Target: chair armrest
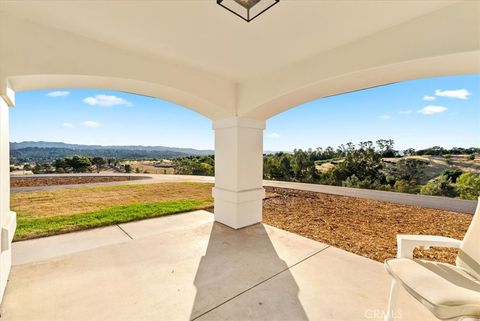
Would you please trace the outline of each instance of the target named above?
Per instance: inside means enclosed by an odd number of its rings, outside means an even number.
[[[416,247],[429,248],[433,246],[438,247],[460,248],[462,241],[447,237],[440,236],[422,235],[406,235],[399,234],[397,237],[397,258],[413,258],[413,251]]]

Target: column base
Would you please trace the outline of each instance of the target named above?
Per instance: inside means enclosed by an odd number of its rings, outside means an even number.
[[[17,225],[17,221],[16,212],[10,211],[6,214],[6,218],[4,223],[2,224],[1,229],[1,252],[6,251],[10,249],[16,229]]]
[[[265,191],[263,188],[244,191],[230,191],[218,188],[213,188],[212,193],[214,197],[214,215],[215,221],[219,222],[235,229],[238,229],[258,223],[262,222],[262,216],[263,200],[265,196]]]
[[[7,212],[9,213],[3,213],[3,215],[7,215],[6,221],[1,228],[1,239],[0,262],[0,303],[2,302],[11,267],[12,255],[11,242],[12,242],[16,227],[16,213],[12,211]]]

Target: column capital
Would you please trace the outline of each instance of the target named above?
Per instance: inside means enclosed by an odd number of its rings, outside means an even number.
[[[15,104],[15,92],[11,87],[8,80],[2,77],[0,77],[0,99],[3,99],[8,106],[13,107]]]
[[[232,117],[230,118],[222,119],[213,121],[212,128],[215,130],[219,129],[234,128],[244,128],[261,129],[265,129],[265,121],[250,118],[240,117]]]

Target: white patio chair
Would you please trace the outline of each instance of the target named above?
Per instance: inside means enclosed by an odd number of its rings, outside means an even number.
[[[393,277],[387,313],[384,321],[391,321],[395,319],[395,304],[399,285],[403,286],[410,294],[432,312],[440,320],[480,320],[480,200],[471,224],[463,241],[441,236],[415,235],[397,235],[397,258],[385,261],[386,270]],[[458,248],[459,252],[455,265],[416,259],[413,259],[413,251],[415,247],[423,247],[428,248],[432,246]]]

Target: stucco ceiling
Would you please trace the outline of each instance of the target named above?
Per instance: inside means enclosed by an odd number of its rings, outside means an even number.
[[[253,22],[247,23],[217,5],[215,0],[101,1],[38,1],[1,1],[1,10],[18,17],[67,31],[102,42],[151,56],[166,58],[201,69],[206,70],[235,81],[239,81],[260,76],[315,55],[359,39],[457,2],[437,0],[433,1],[335,1],[313,0],[284,0]]]

